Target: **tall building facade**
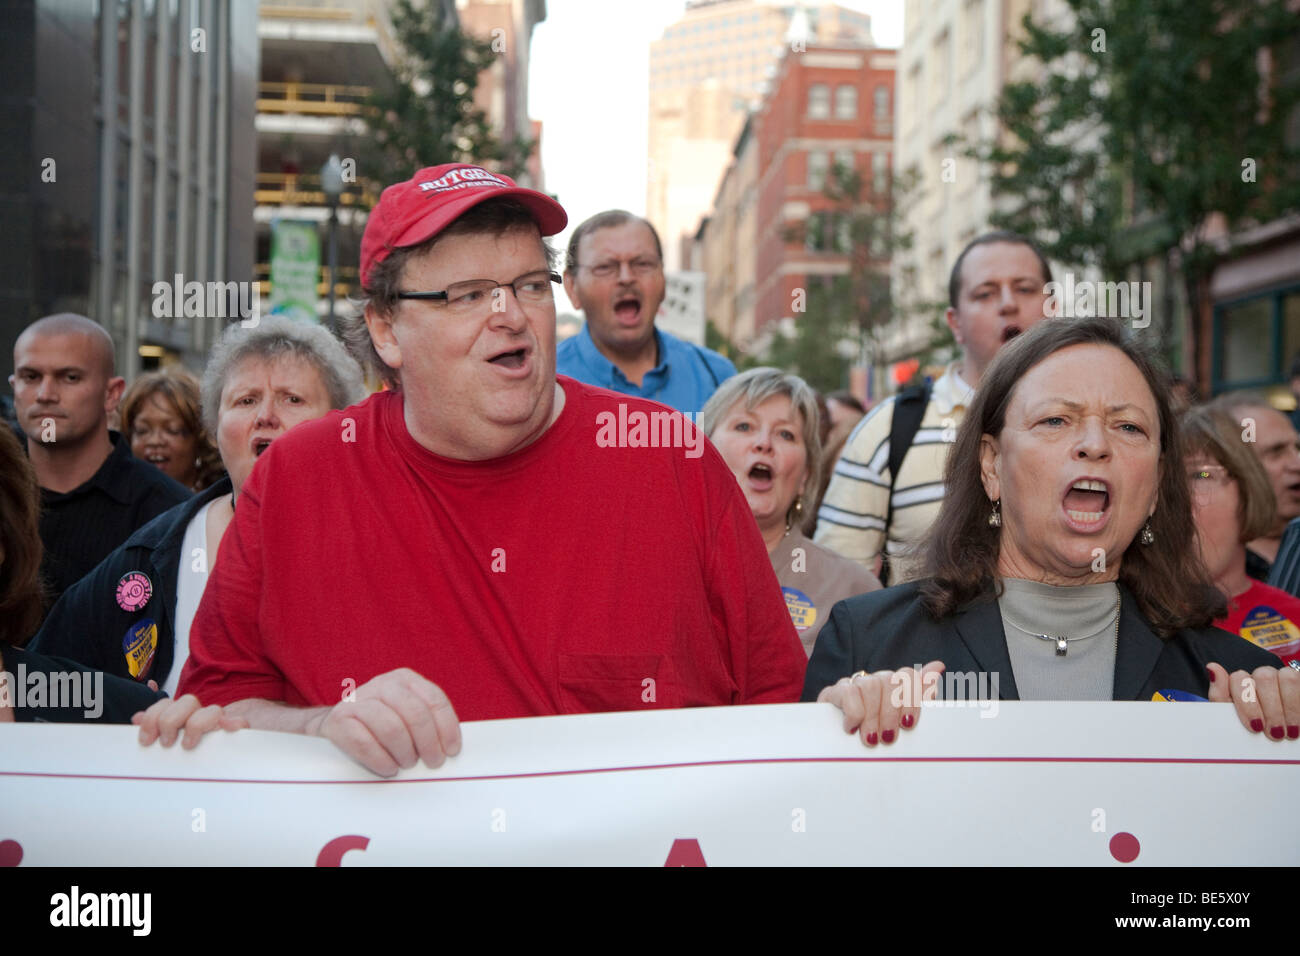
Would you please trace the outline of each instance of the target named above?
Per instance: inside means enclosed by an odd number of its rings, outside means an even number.
[[[261,77],[258,86],[256,126],[258,164],[255,216],[258,288],[269,310],[272,226],[279,217],[318,224],[320,257],[316,310],[321,319],[327,318],[329,284],[328,249],[331,202],[323,187],[322,170],[332,154],[355,165],[358,140],[367,130],[361,118],[363,104],[375,86],[390,82],[392,64],[399,51],[384,0],[320,0],[312,5],[295,0],[261,0],[257,31],[261,46]],[[377,201],[382,185],[357,174],[345,175],[337,202],[336,315],[346,308],[346,297],[358,291],[359,246],[367,212]]]
[[[0,211],[5,227],[0,244],[0,348],[7,357],[20,330],[37,317],[57,311],[80,311],[105,325],[116,342],[118,371],[130,378],[141,368],[179,359],[197,367],[224,321],[206,309],[159,308],[158,282],[242,283],[252,280],[254,145],[252,126],[258,59],[255,6],[214,0],[101,0],[97,3],[19,0],[6,4],[6,23],[0,34],[0,97],[4,103],[6,147],[0,157]]]
[[[913,237],[912,249],[895,257],[894,269],[898,297],[906,304],[946,299],[947,274],[955,257],[966,242],[985,229],[993,206],[990,190],[975,161],[966,159],[944,140],[953,133],[976,141],[992,134],[992,119],[987,115],[1005,83],[1010,65],[1008,32],[1030,4],[1030,0],[907,0],[904,13],[904,41],[899,53],[899,90],[895,143],[895,170],[917,170],[920,179],[903,226]],[[914,323],[912,327],[899,327],[891,345],[897,358],[921,348],[929,333],[928,323]],[[914,281],[906,285],[897,280],[908,270]]]
[[[461,28],[468,33],[492,42],[496,56],[493,66],[480,75],[475,98],[476,105],[486,114],[494,131],[506,142],[521,139],[531,140],[534,144],[524,173],[515,179],[519,184],[539,189],[543,187],[540,154],[541,123],[528,117],[528,81],[531,41],[534,27],[546,18],[546,0],[457,0],[456,5]]]
[[[687,3],[684,15],[651,44],[649,96],[647,214],[663,237],[668,269],[681,267],[681,240],[694,234],[701,216],[710,208],[720,177],[730,161],[732,148],[748,113],[767,90],[784,50],[798,50],[810,43],[852,42],[871,46],[870,16],[825,2],[791,4],[758,0],[698,0]]]
[[[803,52],[784,54],[761,105],[742,128],[708,216],[697,231],[692,263],[707,273],[707,311],[720,332],[742,351],[757,351],[782,322],[797,322],[812,284],[830,282],[863,267],[888,275],[888,250],[855,248],[849,236],[849,217],[887,205],[891,182],[896,52],[872,47],[808,45]],[[863,185],[856,205],[850,206],[825,194],[837,166],[855,171]]]
[[[358,174],[346,178],[333,209],[323,186],[322,170],[332,154],[354,162],[367,128],[362,119],[363,105],[374,89],[389,82],[401,48],[390,19],[388,0],[262,0],[258,24],[262,67],[257,103],[258,172],[257,177],[257,275],[264,300],[270,295],[272,224],[279,217],[318,225],[320,257],[316,310],[322,321],[327,319],[330,280],[327,254],[331,211],[336,212],[337,265],[334,290],[336,317],[349,307],[347,299],[359,292],[358,262],[366,217],[385,185]],[[483,110],[496,134],[507,140],[518,137],[539,141],[542,127],[527,118],[528,62],[533,27],[546,16],[545,0],[438,0],[442,14],[466,32],[493,44],[494,65],[480,74],[474,105]],[[536,147],[521,182],[540,188],[543,177]],[[422,157],[430,165],[445,161],[446,157]]]

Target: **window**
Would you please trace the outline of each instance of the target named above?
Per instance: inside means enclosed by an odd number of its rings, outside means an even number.
[[[819,251],[824,248],[825,240],[825,215],[821,213],[813,213],[809,215],[806,225],[805,246],[806,251]]]
[[[874,193],[878,195],[884,195],[888,188],[888,154],[884,152],[874,152],[872,156],[872,188]]]
[[[961,40],[962,54],[962,72],[964,76],[981,63],[984,37],[983,25],[984,13],[982,0],[967,0],[962,15],[962,36]]]
[[[846,84],[837,87],[835,93],[835,116],[839,119],[854,119],[857,114],[857,87]]]
[[[834,242],[834,251],[843,254],[851,253],[852,241],[851,220],[846,216],[838,216],[833,218],[832,223]]]
[[[807,116],[812,119],[825,119],[830,117],[830,87],[825,84],[814,84],[809,87]]]
[[[855,152],[851,149],[841,149],[834,152],[834,161],[836,166],[850,173],[854,171],[855,167]]]
[[[1293,286],[1214,308],[1213,394],[1238,388],[1263,387],[1287,384],[1292,359],[1300,348],[1300,286]]]
[[[876,87],[873,94],[874,106],[874,115],[877,125],[888,122],[891,117],[891,103],[890,91],[887,85],[882,84]]]
[[[810,214],[806,223],[805,249],[810,252],[834,252],[845,254],[850,252],[852,243],[851,222],[848,217],[826,212],[815,212]]]
[[[950,47],[948,30],[945,30],[934,42],[927,67],[930,73],[930,100],[935,103],[943,101],[946,97],[949,85],[949,69]]]
[[[911,68],[908,74],[905,87],[905,101],[909,107],[906,114],[908,130],[914,129],[918,121],[920,111],[918,107],[920,102],[921,66],[919,62]]]
[[[820,192],[825,186],[828,169],[828,154],[821,151],[810,151],[808,155],[807,168],[808,172],[807,181],[808,189]]]
[[[1266,298],[1259,298],[1243,304],[1226,308],[1221,313],[1222,330],[1221,375],[1225,381],[1234,382],[1257,380],[1269,374],[1266,352],[1271,339],[1271,302]]]

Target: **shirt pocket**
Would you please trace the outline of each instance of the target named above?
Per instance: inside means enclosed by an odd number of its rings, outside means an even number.
[[[558,678],[561,709],[564,713],[631,711],[679,707],[679,691],[670,659],[666,656],[647,655],[570,654],[560,653],[558,663]]]

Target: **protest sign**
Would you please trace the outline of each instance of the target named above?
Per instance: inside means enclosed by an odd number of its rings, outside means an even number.
[[[26,865],[221,864],[251,865],[538,864],[657,865],[671,864],[1247,865],[1300,863],[1300,743],[1267,741],[1242,729],[1228,704],[999,702],[996,709],[927,707],[917,727],[892,745],[869,749],[842,730],[840,712],[825,704],[728,707],[476,722],[463,725],[464,751],[436,771],[418,766],[389,781],[376,778],[322,739],[255,731],[210,734],[194,751],[138,746],[135,728],[41,724],[0,726],[0,857]]]

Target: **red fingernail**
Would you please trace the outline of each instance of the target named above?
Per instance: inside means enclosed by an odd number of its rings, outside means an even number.
[[[1216,678],[1214,671],[1209,667],[1207,665],[1206,669],[1209,679],[1211,683],[1215,682]]]
[[[1276,726],[1270,729],[1270,735],[1275,739],[1283,739],[1284,731],[1282,726]]]
[[[888,744],[893,742],[895,732],[892,730],[884,730],[881,735],[884,743]]]
[[[914,722],[914,718],[910,713],[902,716],[901,722],[903,727],[910,728]]]
[[[1300,725],[1288,725],[1287,730],[1287,735],[1289,739],[1295,739],[1300,738]]]
[[[875,746],[878,740],[878,736],[876,732],[872,732],[867,735],[866,741],[869,746]]]
[[[1250,725],[1253,732],[1260,732],[1263,728],[1263,724],[1262,719],[1256,718],[1251,721]]]

